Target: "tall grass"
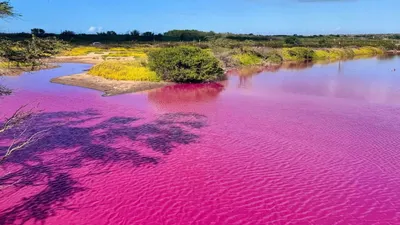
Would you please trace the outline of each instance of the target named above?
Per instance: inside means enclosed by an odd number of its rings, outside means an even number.
[[[151,71],[147,66],[145,62],[135,61],[105,61],[96,65],[91,69],[87,73],[91,75],[103,77],[107,79],[118,80],[143,81],[149,81],[156,82],[160,81],[160,79],[155,72]]]

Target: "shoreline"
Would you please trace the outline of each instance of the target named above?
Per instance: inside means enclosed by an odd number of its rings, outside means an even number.
[[[0,68],[0,72],[1,76],[18,76],[22,74],[22,73],[39,71],[41,70],[45,70],[57,68],[60,66],[56,63],[48,63],[34,68],[32,69],[33,68],[22,67],[4,68]]]
[[[102,77],[90,75],[84,72],[82,73],[63,76],[51,79],[50,82],[65,85],[87,88],[104,92],[103,96],[112,96],[116,95],[146,91],[172,85],[175,83],[167,82],[157,82],[135,81],[130,81],[110,80]],[[271,63],[266,65],[250,66],[228,67],[224,68],[224,72],[227,76],[237,72],[241,76],[247,76],[258,72],[265,71],[275,72],[281,69],[305,69],[317,63],[325,62],[323,64],[342,60],[320,60],[318,61],[303,62],[293,61],[286,61],[279,64],[275,64]],[[94,59],[87,56],[79,57],[73,56],[71,57],[56,57],[48,60],[52,62],[65,63],[79,63],[92,64],[94,65],[103,61],[102,59]],[[346,60],[354,60],[354,58]]]
[[[136,81],[126,81],[110,80],[102,77],[90,75],[84,72],[81,73],[57,77],[50,80],[50,82],[65,85],[74,86],[96,90],[103,92],[103,96],[111,96],[129,93],[133,93],[155,89],[175,84],[170,82],[158,82]],[[252,74],[256,72],[266,71],[275,72],[282,68],[291,69],[304,69],[319,62],[318,61],[312,62],[285,61],[280,64],[276,64],[270,63],[266,65],[250,66],[228,67],[224,68],[224,73],[227,75],[237,72],[239,75],[244,76]],[[88,55],[84,56],[59,56],[48,59],[48,65],[39,68],[36,70],[50,69],[58,67],[57,63],[81,63],[94,65],[106,61],[100,57],[102,56],[92,57],[95,55]],[[18,75],[24,72],[29,72],[19,68],[15,71],[11,70],[7,73],[2,73],[6,75]],[[341,60],[328,60],[324,62],[330,63]]]
[[[111,80],[101,77],[89,75],[85,73],[63,76],[51,79],[50,82],[65,85],[82,87],[100,91],[104,92],[103,96],[111,96],[130,93],[140,92],[163,87],[175,84],[174,83],[164,82],[158,82],[136,81],[121,81]]]

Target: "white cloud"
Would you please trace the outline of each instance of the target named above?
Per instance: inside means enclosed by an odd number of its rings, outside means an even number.
[[[88,32],[93,33],[100,32],[104,29],[101,27],[91,26],[88,30]]]
[[[341,28],[339,25],[335,30],[335,31],[339,31]]]

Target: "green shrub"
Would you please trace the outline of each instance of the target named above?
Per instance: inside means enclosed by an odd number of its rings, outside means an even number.
[[[316,60],[326,60],[330,59],[330,55],[328,51],[326,50],[315,50],[313,55],[313,59]]]
[[[244,53],[240,54],[234,55],[234,59],[235,59],[241,64],[239,65],[247,66],[258,65],[262,64],[263,60],[258,56],[254,54],[248,53]]]
[[[292,48],[283,48],[282,51],[282,56],[285,61],[307,61],[312,60],[314,53],[315,52],[311,49],[303,47],[294,47]]]
[[[241,52],[237,49],[233,49],[218,47],[213,47],[212,50],[214,56],[219,60],[220,60],[224,67],[225,68],[233,68],[239,66],[240,66],[239,63],[233,56]]]
[[[279,53],[279,52],[273,49],[264,47],[257,47],[253,48],[249,51],[247,51],[259,57],[265,62],[275,64],[280,64],[282,61],[282,57]]]
[[[223,70],[220,65],[220,63],[210,51],[204,50],[197,47],[185,46],[179,46],[177,47],[165,48],[153,51],[149,53],[149,67],[153,70],[160,76],[162,80],[176,82],[207,82],[221,80],[224,76]]]
[[[295,46],[301,45],[301,41],[298,37],[294,36],[288,36],[290,37],[286,37],[284,41],[285,41],[285,44]]]
[[[281,64],[283,60],[282,56],[276,51],[273,51],[271,52],[266,55],[266,62],[272,63],[275,64]]]
[[[371,56],[376,55],[383,54],[383,50],[379,48],[374,47],[370,47],[369,46],[365,47],[362,47],[354,50],[355,55],[360,56]]]
[[[353,49],[349,48],[342,49],[344,50],[344,55],[346,59],[350,59],[355,57],[355,53],[354,53]]]
[[[345,57],[345,53],[343,49],[342,49],[333,48],[329,50],[330,59],[333,60],[337,60],[346,58]]]

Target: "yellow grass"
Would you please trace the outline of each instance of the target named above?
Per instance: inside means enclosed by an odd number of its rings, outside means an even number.
[[[71,49],[71,50],[65,51],[61,54],[63,55],[66,56],[82,56],[86,55],[90,53],[96,53],[100,54],[104,52],[104,49],[99,48],[95,47],[87,46],[84,46],[80,47],[76,47]]]
[[[140,59],[147,59],[147,53],[150,51],[154,50],[156,48],[127,48],[117,47],[115,48],[110,48],[107,57],[132,57]]]
[[[155,72],[151,71],[143,62],[133,61],[106,61],[94,66],[93,68],[89,70],[88,74],[92,75],[97,76],[103,77],[107,79],[118,80],[143,81],[151,81],[156,82],[160,81],[160,79]]]
[[[347,48],[339,49],[341,48],[322,49],[314,50],[314,52],[313,59],[318,60],[332,60],[347,59],[362,56],[372,56],[384,54],[383,50],[379,48],[373,47],[362,47],[360,48]]]

